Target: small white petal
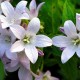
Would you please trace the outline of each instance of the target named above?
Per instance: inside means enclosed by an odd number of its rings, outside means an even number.
[[[21,14],[19,19],[29,19],[29,15],[26,13],[22,13],[24,14]]]
[[[76,52],[77,56],[80,57],[80,45],[79,45]]]
[[[13,44],[11,48],[11,52],[19,52],[23,50],[24,50],[24,46],[23,42],[19,40],[20,41],[17,41]]]
[[[30,2],[29,8],[31,12],[35,11],[36,9],[36,2],[37,1],[33,0]]]
[[[24,37],[25,33],[25,31],[23,27],[19,25],[11,25],[10,28],[13,33],[18,39],[22,39]]]
[[[5,69],[9,72],[13,72],[17,70],[18,70],[19,66],[18,63],[16,66],[12,67],[9,65],[8,67],[7,64]]]
[[[40,20],[37,18],[33,18],[29,23],[27,29],[27,31],[31,32],[36,33],[39,31],[40,27]]]
[[[40,47],[45,47],[53,45],[52,44],[52,40],[48,37],[44,35],[36,35],[36,39],[35,46]]]
[[[69,20],[65,22],[64,25],[64,31],[67,36],[71,38],[75,38],[77,34],[76,28],[74,24],[71,20]]]
[[[37,61],[38,57],[38,52],[36,48],[35,47],[35,46],[30,45],[26,45],[25,50],[25,52],[27,56],[32,63],[35,63]]]
[[[25,51],[19,53],[21,54],[18,54],[19,60],[24,67],[29,70],[30,70],[30,60],[29,60],[24,52]]]
[[[7,18],[5,16],[1,15],[0,14],[1,25],[3,29],[9,27],[10,23],[9,25]]]
[[[14,9],[12,5],[7,1],[5,1],[1,3],[1,8],[3,12],[6,16],[10,16],[10,17],[14,15]]]
[[[11,53],[10,49],[8,49],[7,51],[6,49],[5,55],[6,53],[6,57],[12,60],[16,60],[17,58],[17,53]]]
[[[15,10],[21,14],[21,13],[25,12],[27,3],[27,1],[20,1],[17,5]]]
[[[40,9],[44,4],[46,2],[43,2],[39,4],[36,11],[37,11],[37,14],[38,14]],[[37,15],[37,16],[38,16],[39,15]]]
[[[54,45],[58,47],[67,47],[70,43],[70,39],[65,36],[56,36],[52,38],[53,44]]]
[[[3,45],[0,45],[0,58],[4,55],[5,51],[5,45],[1,44]]]
[[[76,51],[76,47],[74,46],[70,46],[66,48],[65,48],[62,53],[61,58],[62,63],[66,63],[75,53]]]
[[[32,80],[32,76],[29,70],[25,69],[24,67],[20,67],[20,70],[19,68],[18,74],[19,80]]]
[[[12,60],[10,64],[11,67],[14,67],[20,64],[19,63],[18,57],[16,60]]]
[[[76,27],[80,32],[80,14],[76,13]]]

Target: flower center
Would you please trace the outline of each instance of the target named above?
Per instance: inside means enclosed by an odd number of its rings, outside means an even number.
[[[80,39],[74,39],[76,40],[72,40],[73,44],[75,45],[79,45],[80,43]]]
[[[47,76],[44,76],[42,80],[48,80]]]
[[[23,39],[23,41],[25,44],[30,43],[30,37],[25,36]]]
[[[5,39],[6,42],[9,43],[11,42],[11,37],[10,36],[6,36]]]

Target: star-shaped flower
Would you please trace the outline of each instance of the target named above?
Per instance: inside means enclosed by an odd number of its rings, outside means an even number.
[[[80,31],[79,23],[79,19],[77,18],[76,17],[77,22],[76,23],[76,28],[74,24],[71,20],[69,20],[64,23],[64,28],[63,26],[64,32],[66,36],[61,36],[63,35],[57,36],[52,38],[53,42],[53,46],[54,45],[58,47],[64,48],[62,53],[61,58],[62,63],[64,63],[68,61],[75,53],[76,51],[77,56],[80,57],[80,32],[76,32],[79,31]],[[76,16],[78,16],[77,14]]]
[[[16,8],[13,7],[8,1],[5,1],[1,3],[1,8],[4,15],[0,15],[0,19],[2,23],[2,28],[7,28],[7,27],[10,27],[17,24],[20,25],[21,22],[21,19],[29,19],[29,17],[27,13],[24,12],[26,8],[27,1],[21,1],[17,4]],[[5,16],[4,16],[5,15]]]
[[[45,47],[53,45],[52,44],[52,40],[48,37],[44,35],[37,35],[35,34],[39,31],[40,27],[40,22],[38,18],[33,18],[29,23],[26,31],[21,25],[19,29],[18,27],[19,25],[11,27],[11,29],[14,34],[19,40],[15,42],[12,46],[11,51],[14,52],[19,52],[25,50],[25,52],[27,56],[33,64],[34,63],[35,63],[38,57],[38,49],[37,51],[36,47]]]

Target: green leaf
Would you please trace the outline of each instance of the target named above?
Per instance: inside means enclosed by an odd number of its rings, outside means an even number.
[[[31,69],[35,74],[39,68],[41,70],[43,66],[43,61],[42,57],[39,57],[36,63],[34,64],[31,63],[30,67],[31,65]]]
[[[4,67],[2,61],[0,61],[0,80],[4,80],[5,76]]]
[[[64,64],[60,64],[61,69],[60,73],[62,74],[63,78],[63,80],[77,80],[78,76],[78,72],[77,63],[77,56],[75,55],[69,60],[67,60],[69,61]]]
[[[63,12],[62,19],[63,25],[65,21],[68,20],[73,20],[71,21],[75,22],[75,9],[73,5],[69,0],[65,0],[65,2],[63,8]]]

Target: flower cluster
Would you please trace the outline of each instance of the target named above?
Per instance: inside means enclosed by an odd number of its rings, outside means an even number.
[[[41,48],[51,46],[53,45],[61,48],[59,49],[62,49],[63,53],[62,51],[61,59],[62,63],[65,63],[76,53],[79,58],[80,56],[80,14],[77,13],[76,16],[76,25],[70,20],[65,21],[64,26],[65,27],[60,27],[61,32],[65,33],[63,37],[62,35],[56,36],[51,39],[47,36],[42,34],[39,34],[39,32],[41,25],[40,19],[38,17],[39,11],[42,6],[45,2],[40,3],[37,7],[36,2],[37,1],[33,0],[31,1],[29,6],[29,10],[26,6],[27,6],[27,1],[23,1],[23,0],[19,2],[16,6],[17,7],[13,7],[9,1],[10,0],[5,0],[7,1],[1,1],[0,4],[0,58],[2,61],[4,65],[4,69],[9,72],[13,72],[17,70],[18,70],[18,74],[19,80],[33,80],[33,76],[34,76],[34,80],[60,80],[57,78],[52,77],[50,72],[48,70],[45,74],[39,70],[37,75],[34,72],[33,73],[30,67],[30,62],[34,64],[38,60],[38,56],[42,56],[45,54],[39,49]]]
[[[27,1],[21,1],[15,6],[17,7],[13,7],[10,2],[6,0],[7,1],[1,2],[0,6],[1,6],[0,23],[0,57],[4,65],[5,70],[9,71],[7,72],[12,72],[18,70],[19,68],[18,75],[19,79],[22,80],[32,80],[33,76],[35,77],[35,80],[45,80],[44,77],[44,74],[38,75],[35,74],[31,71],[30,66],[30,60],[33,64],[37,61],[38,57],[38,53],[40,55],[44,55],[42,51],[39,49],[37,48],[40,48],[50,46],[52,45],[52,38],[51,40],[48,36],[41,34],[36,34],[39,32],[40,26],[40,21],[38,17],[39,10],[44,3],[45,2],[40,3],[37,8],[36,2],[37,1],[33,0],[30,2],[29,9],[26,7],[27,3]],[[52,78],[49,72],[49,77],[45,77],[48,80],[53,80],[53,76]],[[25,20],[29,23],[24,23],[23,19],[24,20]],[[57,77],[56,80],[58,80]],[[40,77],[41,76],[43,77]]]

